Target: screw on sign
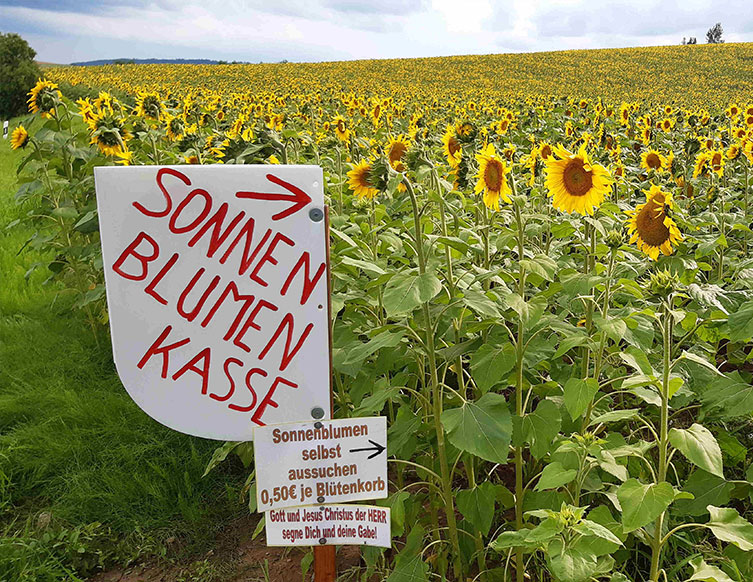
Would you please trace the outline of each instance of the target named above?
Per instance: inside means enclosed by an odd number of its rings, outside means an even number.
[[[95,167],[96,190],[114,360],[121,380],[130,396],[147,414],[168,427],[187,434],[221,440],[252,441],[254,428],[265,424],[307,420],[314,406],[330,415],[328,237],[321,168],[314,166],[214,166],[145,167]],[[334,552],[317,552],[318,581],[334,580]]]

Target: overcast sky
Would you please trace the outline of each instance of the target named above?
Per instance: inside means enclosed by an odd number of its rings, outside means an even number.
[[[721,20],[727,42],[753,41],[753,6],[750,0],[463,0],[96,0],[0,0],[0,32],[18,32],[37,50],[39,60],[60,63],[108,58],[202,58],[258,62],[343,60],[348,59],[410,57],[679,44],[683,36],[695,36],[704,43],[706,30]]]

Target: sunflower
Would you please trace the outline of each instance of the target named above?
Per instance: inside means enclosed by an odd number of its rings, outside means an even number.
[[[741,150],[740,145],[734,143],[729,146],[726,152],[727,159],[732,160],[736,159],[739,155]]]
[[[707,176],[710,172],[708,163],[710,157],[708,151],[701,151],[697,156],[694,163],[694,167],[693,178],[701,176]]]
[[[453,168],[457,168],[462,158],[462,150],[460,142],[456,139],[456,132],[453,125],[448,124],[442,139],[444,154],[448,161],[449,165]]]
[[[79,107],[79,113],[86,124],[92,129],[97,118],[97,115],[94,111],[93,105],[88,98],[85,99],[81,98],[76,101],[76,102]]]
[[[98,96],[94,101],[94,105],[100,113],[107,111],[110,113],[114,113],[113,107],[114,97],[107,92],[101,91]]]
[[[477,176],[477,181],[474,192],[478,194],[483,192],[483,199],[486,206],[491,209],[499,211],[500,207],[500,197],[507,203],[511,203],[510,195],[511,190],[507,182],[507,175],[510,171],[504,159],[498,156],[495,151],[493,144],[489,144],[475,157],[479,163],[479,170]]]
[[[641,167],[647,170],[651,170],[660,171],[667,168],[667,159],[657,151],[650,148],[648,151],[642,153],[640,167]]]
[[[456,132],[459,137],[464,141],[469,142],[473,140],[477,133],[477,130],[474,124],[469,121],[463,121],[456,126]]]
[[[11,135],[11,139],[10,144],[12,149],[16,150],[17,149],[24,148],[28,145],[30,137],[27,131],[22,124],[18,126],[18,127],[14,129]]]
[[[549,197],[553,197],[553,203],[554,207],[564,212],[576,212],[583,215],[588,214],[593,214],[594,208],[598,208],[603,201],[605,195],[613,181],[608,171],[602,166],[598,164],[592,164],[587,153],[583,144],[577,154],[572,153],[558,145],[555,151],[557,159],[553,156],[546,162],[547,175],[546,184]]]
[[[516,146],[513,144],[507,144],[507,145],[503,151],[503,154],[507,161],[511,162],[513,161],[513,157],[516,150]]]
[[[390,140],[386,148],[386,152],[389,160],[390,166],[395,170],[399,172],[405,172],[405,166],[402,160],[409,147],[409,142],[406,136],[399,136]]]
[[[630,107],[628,104],[623,102],[621,106],[619,115],[620,125],[625,126],[629,126]]]
[[[713,150],[709,152],[709,159],[708,161],[710,169],[714,172],[720,177],[722,177],[724,170],[725,160],[725,156],[723,151],[719,150]]]
[[[125,128],[123,120],[112,115],[105,115],[101,116],[97,116],[91,127],[92,132],[90,144],[97,145],[100,151],[105,155],[114,156],[127,151],[126,143],[132,136],[130,132]]]
[[[753,141],[745,140],[747,141],[742,142],[742,151],[745,156],[752,165],[753,163]]]
[[[636,243],[638,248],[654,260],[657,260],[660,252],[669,256],[673,251],[673,246],[682,240],[682,236],[678,229],[676,224],[668,214],[668,210],[673,207],[672,195],[661,191],[660,186],[652,185],[646,193],[647,201],[639,206],[634,210],[627,212],[630,217],[627,223],[628,232],[631,236],[630,243]]]
[[[378,127],[383,111],[381,103],[379,100],[375,100],[371,112],[372,121],[374,126]]]
[[[136,100],[136,115],[148,119],[148,120],[159,121],[165,113],[165,108],[159,96],[156,92],[140,92]]]
[[[674,125],[674,121],[668,118],[666,118],[659,122],[659,127],[665,132],[670,132]]]
[[[371,185],[370,177],[370,173],[372,169],[372,165],[369,161],[363,160],[353,167],[347,174],[349,181],[349,185],[357,197],[361,199],[374,199],[379,192]]]
[[[169,116],[166,120],[166,134],[171,141],[176,141],[181,140],[185,133],[185,128],[183,123],[179,117],[173,117]]]
[[[62,96],[58,89],[58,85],[46,80],[39,79],[35,86],[29,92],[28,106],[31,113],[41,113],[43,117],[52,117],[56,105]]]
[[[336,137],[341,141],[347,143],[350,139],[350,131],[347,120],[340,115],[337,115],[331,124],[334,126]]]

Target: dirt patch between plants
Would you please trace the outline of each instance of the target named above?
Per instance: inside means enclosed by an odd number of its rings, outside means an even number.
[[[90,582],[294,582],[304,580],[301,567],[301,561],[307,553],[306,549],[267,547],[263,533],[253,540],[252,536],[260,517],[255,515],[240,518],[232,522],[217,536],[214,549],[202,555],[195,556],[180,563],[169,563],[165,561],[154,561],[106,571],[90,578]],[[358,567],[361,563],[360,548],[355,546],[338,547],[337,557],[338,573],[343,573]],[[310,582],[313,578],[313,564],[309,569],[304,582]]]

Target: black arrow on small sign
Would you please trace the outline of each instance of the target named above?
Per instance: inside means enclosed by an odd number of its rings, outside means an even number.
[[[351,449],[348,451],[352,453],[356,452],[371,451],[376,451],[369,455],[368,459],[372,459],[382,453],[387,448],[369,439],[369,442],[374,446],[363,448]]]

